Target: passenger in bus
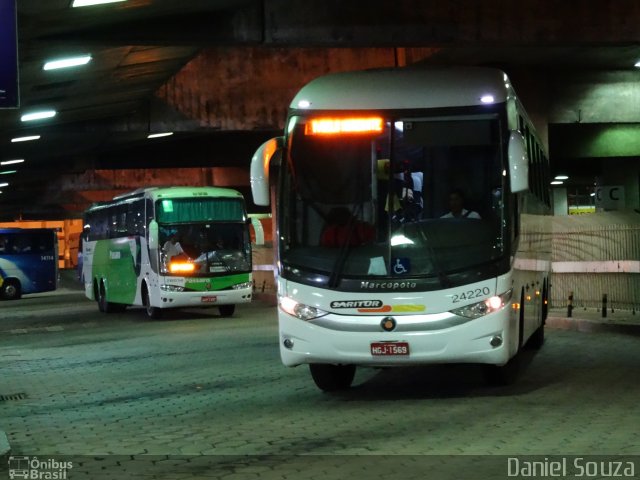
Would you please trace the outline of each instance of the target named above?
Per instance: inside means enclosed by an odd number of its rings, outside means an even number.
[[[397,204],[395,205],[393,219],[395,222],[402,223],[418,221],[421,217],[423,208],[423,199],[422,195],[423,185],[423,172],[413,172],[412,162],[406,158],[400,165],[400,171],[394,175],[394,179],[396,194],[396,200]]]
[[[347,243],[351,246],[357,246],[372,243],[375,238],[375,230],[373,226],[365,222],[356,219],[347,207],[338,207],[331,210],[327,217],[327,223],[321,235],[320,241],[320,245],[326,247],[341,247]]]
[[[462,189],[453,189],[449,195],[449,205],[450,211],[446,214],[441,216],[441,218],[458,218],[481,219],[481,216],[477,212],[465,209],[464,206],[465,200],[465,196]]]

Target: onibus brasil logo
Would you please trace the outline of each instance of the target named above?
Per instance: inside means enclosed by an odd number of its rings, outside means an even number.
[[[9,456],[8,460],[9,478],[14,479],[45,480],[64,480],[68,478],[66,473],[73,468],[72,462],[65,462],[50,458],[44,459],[39,459],[38,457],[20,456]]]

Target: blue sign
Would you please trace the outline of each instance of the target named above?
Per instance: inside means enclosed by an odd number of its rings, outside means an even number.
[[[406,257],[394,257],[393,260],[393,264],[392,268],[395,275],[409,274],[411,269],[411,263],[410,258]]]
[[[17,41],[16,0],[0,0],[0,108],[19,108],[19,103],[18,64]]]

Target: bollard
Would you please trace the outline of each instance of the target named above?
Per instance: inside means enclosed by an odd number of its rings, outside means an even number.
[[[573,303],[573,291],[571,291],[568,298],[567,311],[567,317],[572,317]]]
[[[603,294],[602,301],[602,318],[606,318],[607,316],[607,294]]]

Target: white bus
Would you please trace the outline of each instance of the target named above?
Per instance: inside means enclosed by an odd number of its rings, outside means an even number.
[[[252,271],[248,216],[242,194],[232,189],[209,187],[172,187],[142,189],[93,206],[86,211],[84,217],[82,277],[87,298],[97,301],[100,312],[122,311],[127,305],[143,305],[151,318],[160,318],[163,309],[182,307],[218,307],[222,316],[233,316],[236,304],[250,302],[252,297]]]
[[[544,226],[550,206],[547,156],[506,74],[493,68],[454,67],[387,69],[331,74],[315,79],[302,88],[291,102],[284,135],[267,141],[256,151],[251,163],[251,183],[255,204],[268,205],[275,198],[276,254],[280,354],[286,366],[308,364],[316,386],[326,391],[349,388],[357,366],[387,367],[439,363],[484,363],[488,379],[500,384],[514,380],[520,351],[525,344],[542,345],[549,287],[549,240]],[[532,235],[522,239],[526,223]]]

